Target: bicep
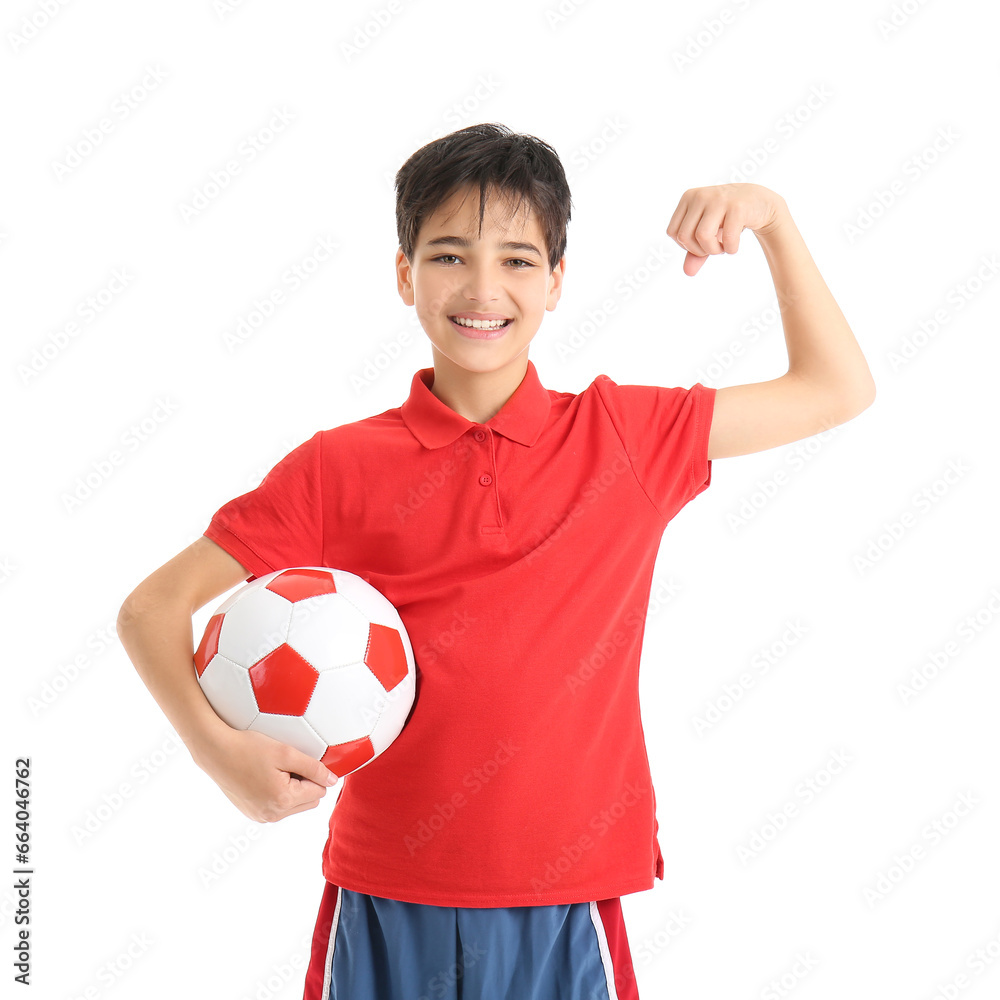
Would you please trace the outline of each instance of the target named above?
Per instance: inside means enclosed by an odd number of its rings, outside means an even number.
[[[174,601],[190,608],[192,614],[213,599],[247,579],[252,573],[214,541],[204,536],[200,537],[141,582],[125,600],[122,610],[138,611],[142,608],[168,601]]]
[[[708,459],[714,459],[744,455],[773,448],[812,436],[851,419],[856,413],[848,414],[842,401],[789,371],[777,379],[717,389],[708,444]]]

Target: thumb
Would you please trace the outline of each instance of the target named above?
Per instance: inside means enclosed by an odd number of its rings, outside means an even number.
[[[686,254],[683,266],[683,270],[685,274],[692,277],[697,274],[707,260],[707,255],[697,255],[690,252]]]
[[[312,781],[321,786],[328,787],[336,784],[338,776],[329,770],[325,764],[304,754],[299,754],[292,763],[299,776]]]

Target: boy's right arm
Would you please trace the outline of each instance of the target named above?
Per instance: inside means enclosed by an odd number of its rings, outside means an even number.
[[[117,619],[117,634],[137,672],[189,750],[195,763],[214,779],[230,800],[248,817],[259,822],[274,822],[291,814],[316,807],[335,778],[321,762],[261,733],[233,729],[217,715],[199,685],[193,665],[192,615],[206,603],[248,578],[250,572],[216,543],[202,536],[140,583],[124,601]]]

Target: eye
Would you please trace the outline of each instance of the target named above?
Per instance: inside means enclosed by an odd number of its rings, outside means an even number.
[[[536,267],[534,263],[521,259],[513,259],[507,263],[522,265],[512,269],[521,270]],[[459,258],[455,254],[443,254],[435,257],[431,258],[432,262],[440,261],[445,263],[445,258],[449,258],[456,262]]]

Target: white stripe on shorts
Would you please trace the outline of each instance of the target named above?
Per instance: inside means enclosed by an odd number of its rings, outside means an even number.
[[[618,995],[616,990],[614,970],[603,922],[596,901],[590,901],[589,906],[590,917],[597,933],[601,958],[604,969],[608,992],[610,1000],[618,1000]]]
[[[334,913],[332,918],[325,963],[324,978],[322,993],[322,1000],[329,1000],[331,988],[332,972],[332,965],[343,892],[342,887],[337,887],[337,900]]]

